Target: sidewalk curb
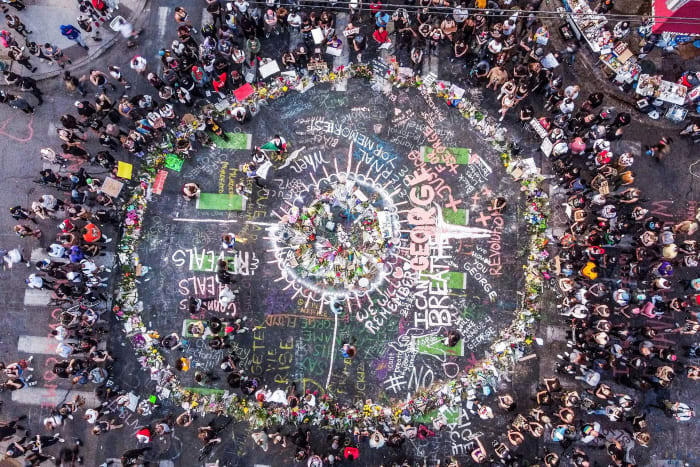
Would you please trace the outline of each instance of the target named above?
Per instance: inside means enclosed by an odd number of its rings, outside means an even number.
[[[91,52],[87,55],[77,60],[74,60],[72,64],[64,68],[59,68],[55,70],[34,76],[33,77],[37,82],[52,78],[61,74],[65,71],[73,71],[80,68],[90,62],[96,59],[109,49],[122,37],[118,31],[114,36],[100,44],[98,47],[91,48]],[[126,20],[134,25],[134,29],[138,31],[140,25],[146,19],[142,14],[149,0],[138,0],[131,13],[131,16]]]

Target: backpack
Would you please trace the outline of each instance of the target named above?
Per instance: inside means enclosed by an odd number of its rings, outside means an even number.
[[[103,0],[92,0],[92,4],[94,8],[101,12],[105,9],[105,4]]]

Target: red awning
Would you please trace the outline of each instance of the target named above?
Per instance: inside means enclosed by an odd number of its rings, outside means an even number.
[[[675,11],[669,10],[666,5],[666,0],[653,0],[653,15],[660,18],[656,19],[651,32],[656,33],[670,32],[674,33],[694,35],[700,35],[700,1],[692,0],[687,3]],[[696,20],[682,19],[682,18],[693,18]]]

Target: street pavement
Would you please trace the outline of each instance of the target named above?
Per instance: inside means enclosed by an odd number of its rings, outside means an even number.
[[[35,433],[41,432],[41,421],[49,412],[52,405],[78,393],[76,389],[59,385],[47,378],[51,360],[51,343],[47,338],[52,308],[46,306],[46,294],[25,290],[24,279],[28,272],[22,264],[13,269],[0,271],[4,286],[0,291],[1,316],[0,351],[6,363],[35,354],[34,373],[39,385],[12,394],[2,393],[4,418],[23,413],[28,415],[27,423]],[[26,205],[50,190],[33,182],[43,165],[38,155],[40,147],[57,147],[55,132],[58,116],[70,109],[77,96],[68,94],[59,79],[49,79],[39,84],[45,95],[45,103],[30,117],[4,106],[0,107],[0,134],[7,143],[0,156],[5,181],[0,203],[0,245],[5,249],[21,245],[26,255],[36,257],[40,248],[48,245],[50,234],[39,241],[32,239],[19,240],[11,230],[14,223],[7,213],[8,208],[17,204]],[[673,153],[663,162],[646,159],[637,151],[635,174],[647,200],[659,203],[657,209],[668,214],[668,219],[681,219],[698,199],[698,183],[690,168],[697,159],[697,150],[681,138],[674,138]],[[128,49],[120,36],[113,45],[75,71],[86,72],[91,68],[105,69],[112,64],[120,65],[137,92],[150,92],[149,86],[128,69],[128,57],[138,53],[157,64],[156,52],[175,38],[172,16],[174,6],[148,3],[140,16],[146,30],[136,49]],[[700,436],[697,423],[678,425],[656,412],[651,419],[655,441],[654,448],[642,452],[641,465],[675,465],[659,463],[664,460],[677,459],[696,466],[700,458],[697,446],[692,441]],[[538,357],[516,364],[508,387],[513,393],[527,397],[533,393],[534,382],[551,375],[556,353],[562,350],[564,329],[557,323],[555,306],[552,300],[551,313],[543,318],[539,334],[547,343],[536,353]],[[126,448],[134,446],[133,432],[137,426],[159,418],[160,413],[153,417],[130,416],[127,428],[95,438],[87,432],[89,427],[77,420],[65,429],[64,438],[79,437],[85,441],[86,465],[96,465],[108,458],[117,458]],[[194,432],[182,430],[171,438],[154,442],[151,457],[165,465],[195,465],[196,452],[187,446],[199,446]],[[109,337],[108,349],[116,355],[115,379],[128,390],[136,390],[147,381],[115,325]],[[678,129],[663,122],[663,127],[633,113],[635,118],[619,145],[640,150],[643,145],[656,142],[664,131],[674,135]],[[260,464],[283,465],[271,455],[252,451],[249,437],[236,437],[231,426],[223,436],[234,439],[235,448],[226,447],[227,458],[246,454],[238,465],[251,465],[260,458]],[[453,71],[448,60],[427,60],[426,71],[433,71],[441,78],[451,79]],[[673,396],[698,408],[698,392],[691,387],[675,388]],[[206,18],[201,4],[192,1],[182,3],[190,11],[195,25],[200,25]],[[546,170],[547,161],[536,148],[535,141],[522,138],[526,148]],[[495,110],[493,93],[477,91],[476,96],[492,114]],[[598,89],[601,83],[595,80],[579,79],[583,95]],[[512,136],[521,134],[520,127],[511,116],[504,121]],[[580,71],[585,73],[585,65],[577,63],[575,69],[566,71],[567,81],[574,80]],[[39,222],[45,232],[51,233],[60,219]],[[33,28],[36,35],[42,25],[52,26],[48,19],[40,19]],[[331,118],[344,110],[316,109]],[[264,52],[271,53],[277,46],[273,43],[264,45]],[[366,106],[372,111],[379,107],[368,100]],[[51,32],[50,38],[58,41],[59,33]],[[274,119],[275,115],[267,111],[265,118]],[[314,113],[305,109],[298,117]],[[91,168],[89,172],[100,176],[99,170]],[[90,398],[89,388],[83,391]],[[170,406],[165,412],[174,411]]]

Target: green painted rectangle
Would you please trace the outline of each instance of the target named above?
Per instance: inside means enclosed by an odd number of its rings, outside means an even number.
[[[201,193],[197,201],[197,209],[203,210],[244,211],[244,198],[239,195],[211,193]]]
[[[463,410],[459,407],[456,407],[447,409],[443,413],[447,420],[448,424],[452,425],[457,424],[460,419],[460,411]],[[422,423],[430,425],[435,418],[437,418],[440,413],[437,409],[431,411],[414,418],[414,422]]]
[[[454,347],[445,346],[444,341],[445,337],[442,335],[428,335],[426,336],[414,336],[412,339],[417,353],[438,356],[438,357],[449,356],[464,356],[464,347],[462,338]]]
[[[468,219],[469,211],[465,209],[456,208],[458,209],[456,210],[449,208],[442,210],[443,219],[446,223],[456,225],[468,225]]]
[[[249,149],[251,148],[252,136],[246,133],[240,133],[226,132],[228,140],[222,138],[213,133],[209,133],[212,140],[218,148],[222,148],[238,150]]]
[[[192,253],[192,258],[190,266],[190,270],[196,272],[211,272],[215,270],[216,263],[218,262],[219,256],[217,255],[213,256],[205,252],[202,252],[203,257]],[[229,256],[224,258],[229,264],[229,266],[232,262],[235,266],[235,257]]]
[[[471,148],[450,147],[446,150],[455,157],[455,163],[458,165],[468,165],[471,155]],[[428,146],[423,146],[422,148],[423,158],[424,162],[430,162],[429,155],[433,153],[434,149]]]
[[[181,171],[184,161],[183,159],[172,153],[167,153],[165,161],[165,167],[174,171],[179,172]]]
[[[455,271],[447,271],[442,273],[442,278],[446,279],[448,289],[466,289],[466,274],[461,272]],[[432,278],[432,288],[443,288],[442,280]],[[431,279],[429,275],[421,276],[421,280],[427,280]]]

